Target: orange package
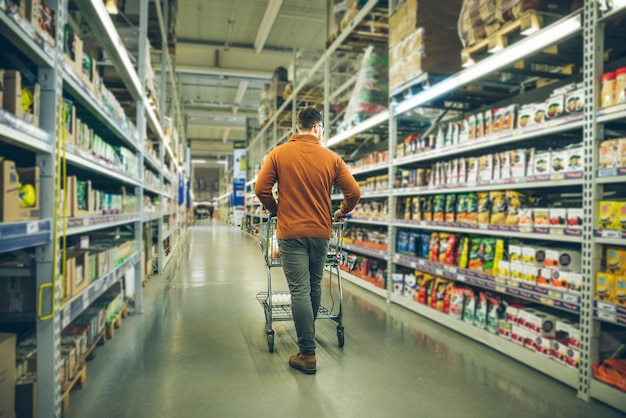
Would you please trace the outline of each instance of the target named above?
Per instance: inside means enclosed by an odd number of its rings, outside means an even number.
[[[600,365],[592,365],[593,372],[595,377],[599,380],[604,382],[612,386],[616,387],[625,392],[626,392],[626,376],[625,376],[617,370],[606,364]]]

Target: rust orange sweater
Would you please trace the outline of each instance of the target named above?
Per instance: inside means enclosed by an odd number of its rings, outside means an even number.
[[[330,196],[333,183],[342,190],[344,197],[341,207],[342,213],[348,213],[353,210],[360,198],[360,189],[344,161],[334,152],[322,146],[318,138],[310,134],[293,134],[288,142],[277,147],[268,154],[258,176],[255,188],[255,193],[266,208],[278,216],[277,235],[278,239],[319,238],[330,238],[333,213]],[[276,181],[278,185],[278,203],[274,200],[271,190]]]

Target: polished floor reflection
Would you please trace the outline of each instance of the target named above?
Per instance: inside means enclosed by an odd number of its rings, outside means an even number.
[[[88,382],[85,389],[72,392],[69,417],[288,417],[429,417],[433,418],[546,417],[618,417],[623,415],[597,402],[585,402],[575,398],[575,391],[492,350],[345,282],[345,348],[338,348],[334,321],[318,321],[317,375],[306,375],[289,368],[286,360],[297,351],[293,325],[289,322],[276,323],[275,353],[269,354],[264,329],[264,314],[254,295],[268,288],[265,265],[254,239],[235,228],[211,220],[191,228],[187,246],[169,268],[171,274],[150,281],[144,289],[144,314],[129,316],[113,340],[98,349],[96,358],[87,364]],[[286,285],[280,269],[272,269],[274,290],[285,290]],[[335,288],[326,286],[324,305],[330,303],[329,292]]]

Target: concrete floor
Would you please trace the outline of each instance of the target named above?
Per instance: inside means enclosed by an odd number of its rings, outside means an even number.
[[[96,358],[88,364],[88,382],[85,389],[72,392],[69,418],[102,417],[309,417],[481,417],[597,417],[610,418],[624,415],[597,402],[585,402],[576,398],[574,390],[496,352],[346,282],[344,292],[345,348],[338,348],[334,321],[318,321],[317,375],[306,375],[287,366],[288,357],[298,351],[292,322],[275,323],[275,353],[268,353],[263,310],[255,298],[256,293],[267,289],[265,265],[254,239],[235,228],[215,221],[204,221],[191,230],[188,247],[171,264],[170,279],[152,279],[144,289],[144,313],[127,318],[113,340],[98,349]],[[281,269],[272,269],[274,291],[287,289]]]

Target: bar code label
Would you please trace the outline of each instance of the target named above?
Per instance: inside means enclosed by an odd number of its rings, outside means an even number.
[[[29,234],[33,234],[39,232],[39,222],[28,222],[26,226],[26,233]]]

